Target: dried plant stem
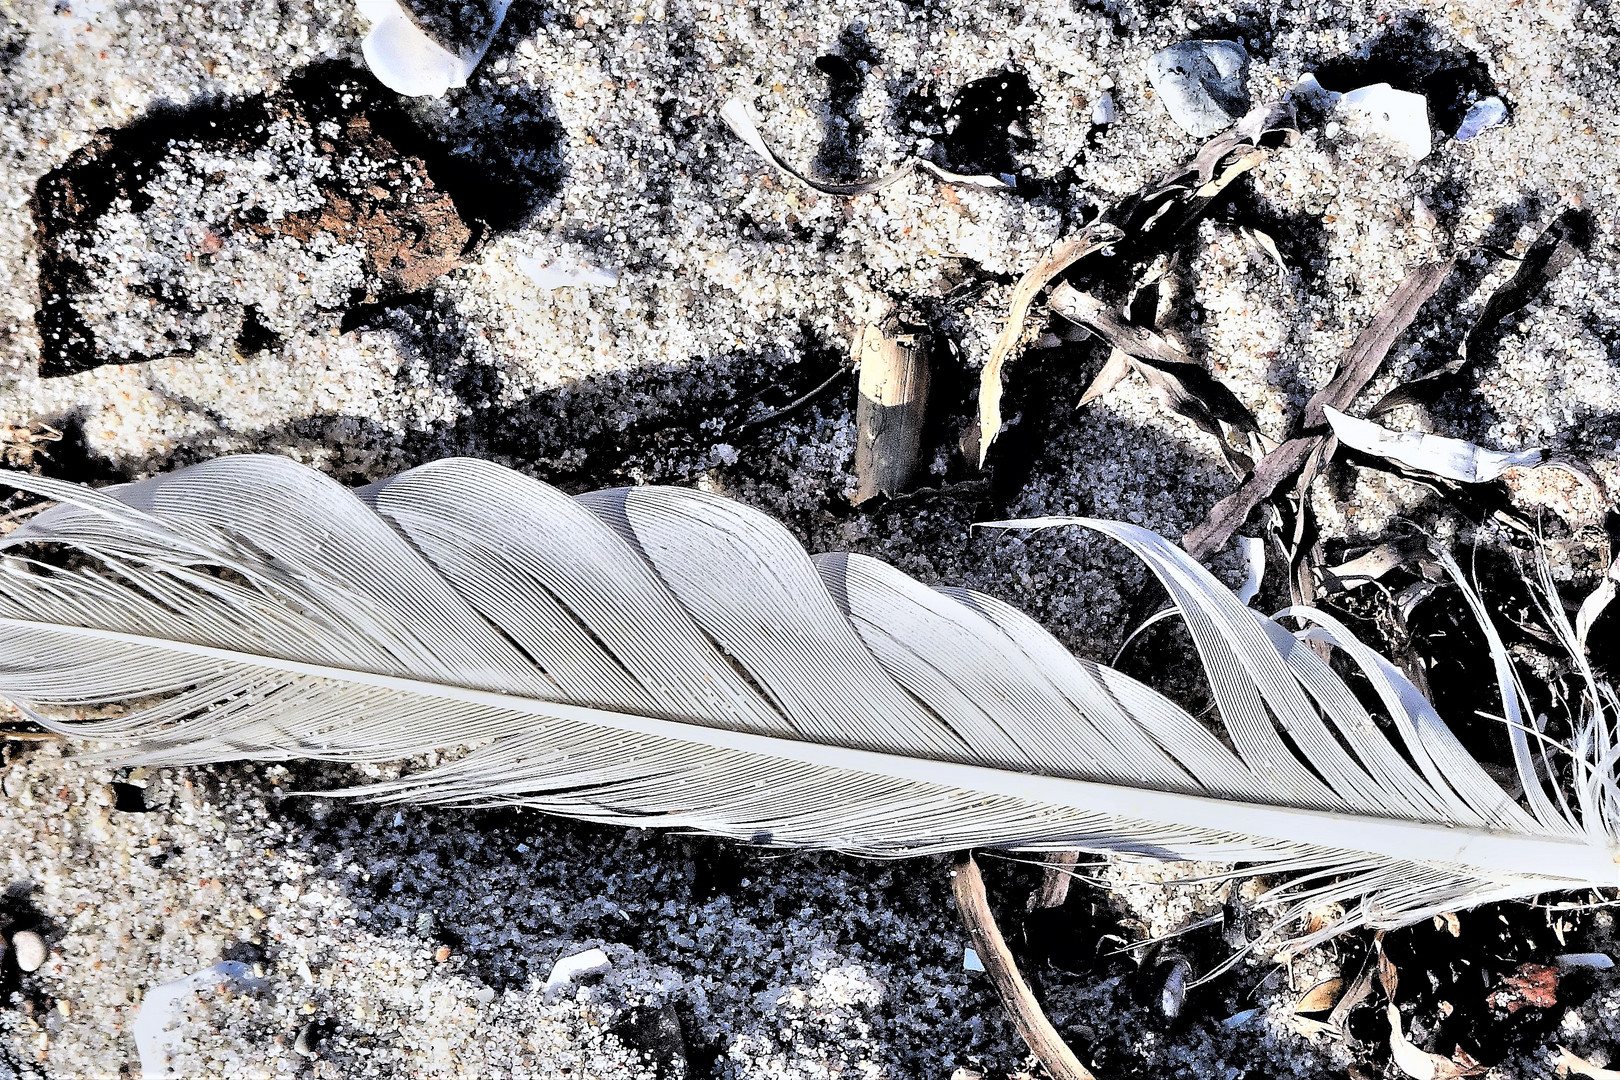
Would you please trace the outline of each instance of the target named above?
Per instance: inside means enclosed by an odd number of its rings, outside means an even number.
[[[975,950],[1020,1035],[1054,1080],[1095,1080],[1094,1074],[1081,1063],[1047,1018],[1021,974],[994,920],[978,865],[970,853],[960,853],[953,872],[953,890],[959,913],[968,931]]]
[[[906,492],[916,471],[927,407],[930,378],[929,356],[925,340],[918,335],[891,331],[877,324],[868,324],[857,333],[853,356],[859,367],[859,391],[855,464],[858,486],[853,502],[860,504],[879,495],[895,496]]]

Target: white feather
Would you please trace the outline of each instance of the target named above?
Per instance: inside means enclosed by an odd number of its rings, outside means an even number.
[[[1075,658],[1029,617],[986,595],[928,588],[883,563],[857,555],[809,556],[783,527],[755,510],[700,492],[646,487],[570,497],[510,470],[462,458],[436,462],[354,493],[285,459],[244,455],[102,492],[21,474],[11,484],[59,501],[0,542],[0,693],[56,731],[108,740],[142,762],[176,764],[238,758],[394,761],[436,749],[450,762],[354,792],[373,799],[527,806],[577,818],[689,829],[757,841],[895,856],[984,845],[1031,850],[1071,849],[1243,862],[1304,875],[1276,894],[1297,904],[1363,900],[1340,925],[1395,925],[1482,900],[1617,883],[1611,692],[1595,683],[1578,747],[1573,799],[1538,782],[1527,735],[1517,728],[1513,746],[1531,801],[1522,807],[1495,784],[1405,678],[1326,615],[1301,608],[1283,613],[1315,625],[1297,635],[1250,609],[1182,551],[1149,531],[1118,523],[1061,518],[1006,526],[1080,525],[1112,536],[1144,560],[1169,590],[1195,640],[1226,732],[1224,740],[1164,696],[1117,671]],[[1390,737],[1310,643],[1328,642],[1364,671],[1394,732]],[[1506,716],[1523,721],[1510,664],[1501,672]],[[74,708],[123,703],[113,719],[77,719]],[[66,546],[80,557],[48,560],[43,553]]]

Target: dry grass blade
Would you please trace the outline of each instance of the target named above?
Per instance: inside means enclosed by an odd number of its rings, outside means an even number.
[[[870,193],[889,186],[920,170],[943,182],[996,190],[1010,186],[1000,179],[992,176],[959,174],[923,159],[912,159],[896,169],[871,179],[851,182],[822,181],[811,178],[793,166],[766,141],[745,102],[740,98],[730,98],[722,108],[720,116],[730,129],[752,149],[782,172],[815,191],[836,196],[853,196]]]
[[[978,865],[969,852],[958,855],[953,875],[953,892],[959,913],[968,931],[974,948],[1020,1035],[1054,1080],[1095,1080],[1094,1074],[1081,1063],[1047,1018],[1022,975],[995,922]]]
[[[1578,610],[1574,623],[1577,642],[1584,649],[1591,629],[1616,596],[1620,582],[1620,558],[1616,558],[1598,584],[1583,600]]]
[[[991,444],[1002,427],[1001,402],[1003,394],[1002,369],[1023,335],[1025,319],[1037,296],[1051,281],[1082,259],[1123,238],[1123,232],[1111,225],[1097,221],[1078,235],[1061,241],[1045,253],[1037,264],[1023,276],[1015,288],[1009,307],[1006,323],[993,347],[990,359],[982,373],[979,404],[980,430],[979,464],[983,466]]]
[[[1065,284],[1054,290],[1048,304],[1053,313],[1086,327],[1127,357],[1171,409],[1221,441],[1222,449],[1230,455],[1221,422],[1245,432],[1259,432],[1254,416],[1230,390],[1194,360],[1174,341],[1151,329],[1127,323],[1094,296]]]
[[[1258,505],[1274,496],[1281,486],[1298,478],[1300,490],[1307,487],[1329,455],[1328,433],[1314,430],[1325,424],[1325,408],[1346,408],[1373,377],[1397,339],[1408,329],[1423,305],[1434,295],[1453,267],[1451,259],[1422,266],[1407,277],[1342,358],[1334,378],[1311,398],[1296,425],[1296,433],[1265,456],[1235,492],[1216,503],[1204,521],[1187,533],[1182,544],[1195,559],[1206,560],[1222,549]]]
[[[1451,378],[1462,375],[1480,358],[1480,354],[1506,318],[1526,306],[1589,246],[1592,229],[1590,215],[1581,208],[1571,208],[1561,212],[1531,246],[1508,282],[1494,292],[1468,332],[1455,357],[1437,369],[1391,391],[1378,401],[1368,413],[1374,418],[1402,405],[1430,402],[1448,383]]]
[[[1560,1069],[1572,1074],[1589,1078],[1589,1080],[1620,1080],[1620,1071],[1599,1066],[1576,1054],[1565,1047],[1559,1046],[1556,1064]]]
[[[1003,370],[1024,335],[1024,321],[1041,291],[1083,260],[1117,243],[1122,258],[1137,260],[1164,251],[1222,195],[1235,180],[1264,161],[1269,147],[1298,140],[1292,108],[1284,104],[1254,110],[1234,127],[1206,143],[1192,161],[1108,209],[1078,234],[1058,242],[1018,281],[1009,304],[1007,319],[981,375],[979,462],[982,466],[1002,425]]]

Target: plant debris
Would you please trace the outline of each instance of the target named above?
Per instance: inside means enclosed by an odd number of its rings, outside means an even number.
[[[1491,1008],[1510,1014],[1527,1007],[1551,1008],[1558,1003],[1559,974],[1557,966],[1537,963],[1522,964],[1512,973],[1502,978],[1488,996],[1487,1001]]]
[[[1252,413],[1228,388],[1194,360],[1176,342],[1148,328],[1127,324],[1092,295],[1063,284],[1054,289],[1047,305],[1054,314],[1086,327],[1111,345],[1110,364],[1116,354],[1125,356],[1131,367],[1141,374],[1169,408],[1215,437],[1230,460],[1246,470],[1253,467],[1252,461],[1231,447],[1221,425],[1226,424],[1241,432],[1258,434],[1259,427]]]
[[[1586,1077],[1590,1080],[1620,1080],[1620,1071],[1599,1066],[1576,1054],[1565,1047],[1560,1046],[1555,1064],[1561,1069],[1576,1075]]]
[[[1337,440],[1352,450],[1389,461],[1403,468],[1465,483],[1482,483],[1497,479],[1511,468],[1534,468],[1545,462],[1546,452],[1539,448],[1516,452],[1502,452],[1485,449],[1467,441],[1420,432],[1397,432],[1373,422],[1349,416],[1332,407],[1325,407],[1323,412]]]
[[[856,196],[880,190],[902,180],[919,169],[944,183],[998,190],[1007,189],[1010,185],[1004,180],[995,176],[959,174],[924,158],[912,158],[898,168],[871,179],[851,182],[822,181],[811,178],[787,162],[764,138],[745,101],[735,97],[728,100],[721,109],[720,116],[730,129],[752,149],[782,172],[808,187],[825,194],[840,196]]]
[[[859,366],[855,461],[857,489],[852,501],[858,505],[879,495],[896,496],[907,490],[915,473],[922,432],[927,412],[930,377],[929,351],[925,337],[869,323],[858,330],[854,344],[854,360]]]
[[[1093,1073],[1082,1064],[1068,1045],[1051,1024],[1022,975],[995,922],[986,893],[982,875],[971,853],[964,852],[957,857],[953,874],[953,892],[958,910],[972,942],[972,951],[978,958],[1020,1035],[1054,1080],[1095,1080]]]
[[[1165,251],[1241,176],[1262,163],[1273,146],[1293,144],[1299,137],[1291,105],[1285,103],[1252,110],[1232,129],[1207,142],[1191,162],[1110,207],[1079,232],[1054,244],[1016,284],[1008,308],[1006,321],[980,377],[978,463],[982,467],[1002,426],[1003,369],[1025,335],[1025,318],[1040,293],[1058,277],[1076,269],[1082,261],[1105,255],[1126,263],[1143,262]]]
[[[1422,306],[1436,293],[1454,265],[1448,260],[1424,265],[1407,277],[1343,356],[1333,379],[1312,397],[1296,421],[1292,435],[1258,461],[1253,472],[1233,493],[1217,502],[1202,522],[1183,537],[1183,548],[1202,562],[1213,556],[1248,519],[1255,507],[1274,496],[1283,485],[1295,482],[1295,492],[1305,491],[1330,455],[1325,408],[1347,408],[1376,373],[1396,340],[1409,328]]]
[[[1429,403],[1473,369],[1507,317],[1531,303],[1553,279],[1590,247],[1592,236],[1591,214],[1582,207],[1569,207],[1559,213],[1525,253],[1512,277],[1492,294],[1466,335],[1455,356],[1441,366],[1387,393],[1368,412],[1374,418],[1402,405]]]

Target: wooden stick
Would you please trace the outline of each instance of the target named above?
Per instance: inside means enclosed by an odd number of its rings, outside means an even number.
[[[1020,1035],[1054,1080],[1095,1080],[1094,1075],[1078,1059],[1047,1018],[1021,974],[996,924],[988,902],[981,873],[971,853],[958,854],[953,876],[953,890],[959,913],[969,933],[972,945]]]
[[[855,467],[858,487],[853,502],[858,505],[878,495],[896,496],[906,491],[916,470],[930,382],[929,358],[925,341],[915,334],[892,332],[870,323],[858,331],[852,351],[859,368],[859,389]]]

